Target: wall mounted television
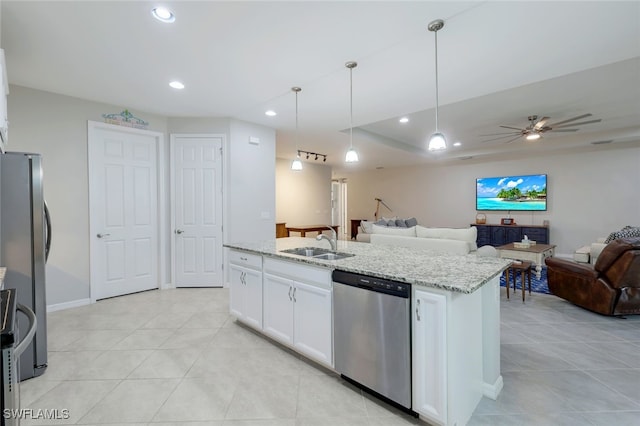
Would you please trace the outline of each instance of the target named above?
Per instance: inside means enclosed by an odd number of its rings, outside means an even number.
[[[547,211],[547,174],[538,174],[536,175],[519,175],[479,178],[476,179],[476,210],[481,211]]]

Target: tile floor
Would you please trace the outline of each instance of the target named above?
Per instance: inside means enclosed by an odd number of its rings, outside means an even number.
[[[56,420],[24,419],[22,425],[80,424],[85,425],[277,426],[380,425],[424,424],[389,407],[341,380],[334,374],[309,362],[239,325],[228,314],[228,291],[224,289],[179,289],[141,293],[102,301],[93,305],[51,313],[49,317],[49,367],[44,375],[21,383],[22,408],[68,410],[69,418]],[[534,293],[525,304],[516,299],[502,302],[502,370],[504,389],[497,401],[482,399],[469,425],[638,425],[640,419],[640,316],[618,319],[607,318],[580,309],[552,296]]]

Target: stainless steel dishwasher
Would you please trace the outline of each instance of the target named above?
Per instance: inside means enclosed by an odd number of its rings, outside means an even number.
[[[406,409],[411,410],[411,347],[410,302],[411,288],[409,284],[336,270],[333,273],[334,344],[335,369],[346,379]]]

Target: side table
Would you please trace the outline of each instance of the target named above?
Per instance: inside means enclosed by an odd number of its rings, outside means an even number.
[[[505,271],[506,275],[506,286],[507,299],[509,299],[510,275],[513,274],[513,288],[515,294],[516,286],[517,274],[519,270],[521,274],[522,301],[525,302],[525,272],[528,279],[528,286],[529,294],[531,294],[531,276],[532,262],[524,261],[516,261]]]

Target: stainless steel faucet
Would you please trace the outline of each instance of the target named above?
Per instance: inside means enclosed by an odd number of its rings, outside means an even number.
[[[337,249],[337,234],[334,228],[328,225],[323,225],[332,231],[332,238],[330,238],[322,233],[319,233],[317,237],[316,238],[317,241],[322,241],[320,240],[325,239],[329,241],[331,248],[331,250],[335,252]]]

